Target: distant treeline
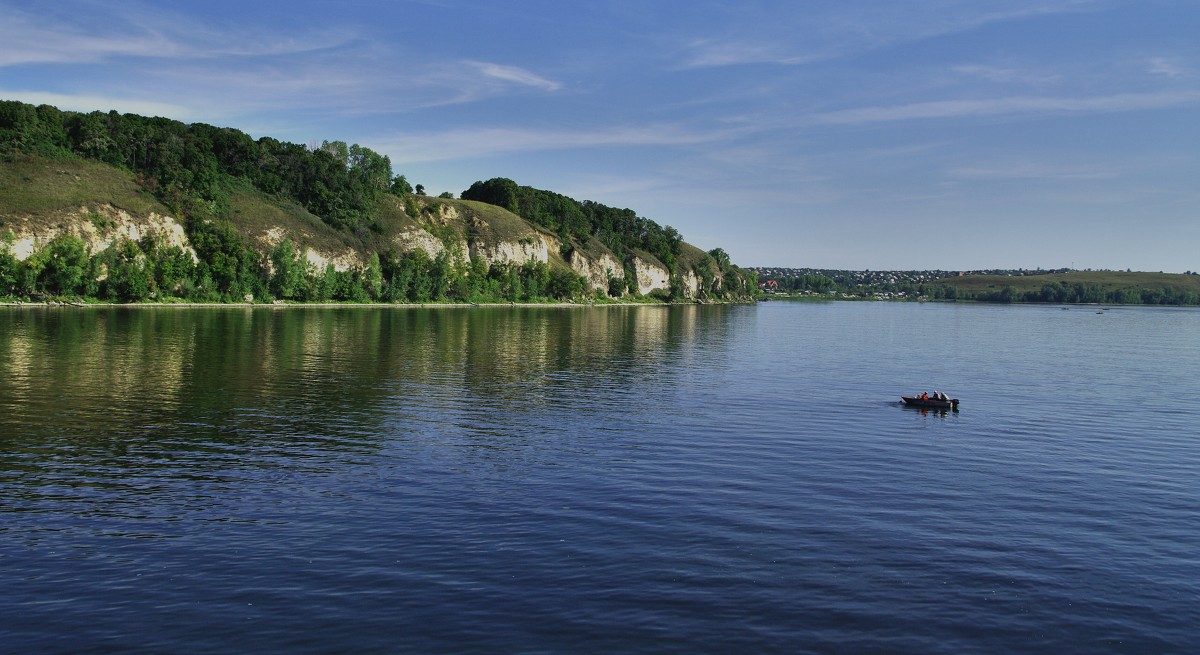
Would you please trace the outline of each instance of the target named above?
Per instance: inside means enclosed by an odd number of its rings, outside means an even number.
[[[951,285],[929,285],[931,298],[961,299],[1005,303],[1025,302],[1030,303],[1078,303],[1168,305],[1200,305],[1200,294],[1194,290],[1176,287],[1128,288],[1107,289],[1098,284],[1064,284],[1056,281],[1043,284],[1039,289],[1023,291],[1012,285],[1006,285],[998,290],[984,291],[961,290]]]
[[[1182,284],[1155,284],[1149,276],[1159,279],[1162,275],[1130,273],[1096,272],[1109,279],[1106,284],[1084,280],[1076,282],[1053,280],[1036,283],[1040,274],[1024,273],[1018,276],[990,276],[990,284],[983,285],[976,276],[934,278],[949,274],[941,271],[814,271],[801,269],[791,273],[769,273],[759,270],[760,279],[769,289],[783,293],[812,293],[826,295],[847,295],[867,298],[881,295],[908,299],[961,300],[1004,303],[1081,303],[1169,305],[1200,305],[1200,291]],[[1020,284],[996,282],[997,278],[1010,279]],[[1093,273],[1070,273],[1087,276]]]
[[[282,259],[304,260],[304,253],[289,243],[289,253],[257,253],[230,223],[230,195],[245,188],[297,203],[329,225],[352,234],[366,244],[384,230],[377,204],[386,193],[405,199],[409,216],[420,215],[412,199],[413,187],[403,175],[394,176],[389,158],[362,146],[336,141],[310,147],[265,137],[256,140],[236,129],[110,112],[79,113],[11,101],[0,101],[0,158],[26,153],[52,158],[78,157],[100,161],[131,172],[140,186],[178,214],[201,261],[188,267],[179,249],[148,242],[125,243],[93,255],[71,237],[61,237],[25,262],[17,262],[0,237],[0,295],[72,294],[128,300],[169,296],[208,300],[240,300],[246,295],[304,300],[463,300],[565,298],[581,295],[585,281],[574,273],[543,265],[495,266],[483,271],[449,255],[433,259],[418,251],[400,254],[388,251],[372,253],[370,266],[352,271],[319,270],[298,262],[302,284],[284,284],[278,276]],[[634,249],[648,252],[675,273],[683,239],[676,230],[637,216],[632,210],[611,208],[517,185],[510,180],[498,178],[472,185],[462,196],[506,207],[526,219],[561,235],[565,252],[596,237],[625,262],[624,284],[611,284],[613,296],[635,287],[631,259]],[[754,287],[719,248],[699,268],[725,274],[723,292],[748,294]]]

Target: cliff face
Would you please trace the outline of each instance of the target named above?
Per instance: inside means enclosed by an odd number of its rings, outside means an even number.
[[[150,236],[163,245],[180,247],[196,259],[196,255],[181,224],[173,217],[153,212],[142,215],[131,213],[106,203],[64,210],[52,216],[50,220],[37,220],[32,217],[19,215],[5,216],[0,231],[0,238],[9,233],[14,237],[9,249],[18,260],[24,260],[60,235],[71,235],[81,238],[93,254],[109,249],[112,244],[125,239],[137,241]]]
[[[589,255],[577,250],[573,251],[568,258],[568,262],[575,272],[585,278],[590,289],[607,289],[609,277],[622,277],[624,273],[622,263],[607,249],[597,252],[593,248],[593,254]]]
[[[573,250],[564,258],[559,254],[563,245],[558,238],[530,228],[526,234],[504,239],[488,233],[487,226],[478,216],[466,216],[452,208],[442,212],[439,225],[453,229],[454,238],[437,237],[427,226],[411,225],[396,229],[385,242],[394,252],[405,253],[420,249],[433,259],[448,249],[460,255],[465,263],[481,260],[486,268],[493,264],[560,263],[570,268],[585,279],[589,291],[608,291],[610,277],[623,277],[624,266],[609,250],[592,245],[588,252]],[[196,259],[196,254],[180,221],[174,217],[153,212],[139,216],[105,203],[58,212],[51,217],[42,216],[39,220],[25,220],[18,216],[6,216],[0,236],[9,231],[14,239],[9,247],[18,260],[23,260],[63,233],[80,237],[95,254],[124,239],[137,241],[150,236],[163,245],[179,247]],[[243,228],[243,234],[260,250],[268,252],[286,239],[305,252],[308,263],[319,271],[331,264],[337,272],[365,266],[367,258],[361,250],[319,239],[309,230],[297,225],[274,225],[265,229]],[[648,256],[636,256],[633,261],[639,295],[670,291],[670,274],[664,266]],[[691,270],[682,276],[686,297],[697,297],[700,279]]]
[[[633,266],[637,281],[638,294],[647,295],[655,291],[670,291],[669,271],[662,265],[647,257],[635,255],[633,259]]]
[[[298,206],[251,192],[234,196],[227,219],[255,249],[267,254],[286,239],[305,253],[308,263],[318,271],[332,265],[337,272],[366,267],[371,252],[403,254],[422,249],[432,259],[447,251],[462,263],[481,262],[485,268],[495,264],[521,265],[534,262],[572,270],[585,279],[588,290],[608,292],[610,279],[626,276],[625,264],[598,241],[566,248],[559,238],[501,208],[477,202],[413,196],[408,203],[391,196],[379,207],[379,232],[357,235],[333,229]],[[65,200],[49,194],[28,205],[31,209],[0,205],[0,247],[9,238],[7,249],[22,261],[63,233],[81,238],[94,255],[123,240],[139,241],[150,236],[162,246],[177,246],[197,258],[182,221],[126,178],[128,174],[112,169],[102,171],[109,189],[119,182],[125,186],[116,191],[94,191],[86,175],[96,175],[101,165],[90,163],[76,175],[52,168],[69,166],[59,163],[52,167],[29,166],[22,181],[36,190],[43,167],[55,180],[70,179],[75,186],[67,190],[84,198]],[[670,272],[652,256],[642,254],[631,260],[637,290],[641,295],[670,291]],[[685,266],[680,278],[687,297],[700,295],[699,277]]]

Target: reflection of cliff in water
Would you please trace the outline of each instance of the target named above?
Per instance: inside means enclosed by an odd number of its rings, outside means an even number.
[[[182,329],[178,312],[127,312],[116,309],[79,310],[57,308],[10,310],[0,315],[0,377],[4,382],[0,400],[11,419],[22,421],[33,427],[63,417],[78,416],[86,427],[102,430],[105,422],[123,419],[122,411],[138,413],[145,418],[176,411],[184,388],[185,361],[194,349],[187,331]],[[95,407],[104,410],[100,417],[90,413]]]
[[[655,387],[668,384],[680,367],[696,364],[690,356],[698,339],[720,338],[720,316],[728,307],[647,307],[445,308],[124,308],[11,310],[0,313],[0,373],[6,381],[0,401],[21,436],[87,444],[109,451],[125,450],[135,440],[195,439],[245,448],[373,449],[378,437],[427,430],[432,420],[469,429],[499,419],[479,412],[506,412],[512,422],[536,409],[570,411],[597,395],[609,402],[645,402]]]

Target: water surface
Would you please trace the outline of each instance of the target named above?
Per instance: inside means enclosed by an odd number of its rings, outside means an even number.
[[[1191,652],[1200,640],[1200,451],[1195,426],[1200,424],[1200,312],[1191,309],[775,302],[757,306],[419,309],[0,309],[0,643],[19,652],[217,652],[260,650],[307,652],[893,652],[936,653]],[[963,400],[960,413],[923,412],[897,406],[899,394],[935,387]]]

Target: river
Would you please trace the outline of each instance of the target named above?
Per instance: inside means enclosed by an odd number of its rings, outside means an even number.
[[[1184,308],[769,302],[755,306],[476,308],[0,308],[0,649],[16,652],[785,652],[994,653],[1191,652],[1200,639],[1200,310]],[[899,394],[936,388],[961,400],[960,411],[943,413],[900,407]]]

